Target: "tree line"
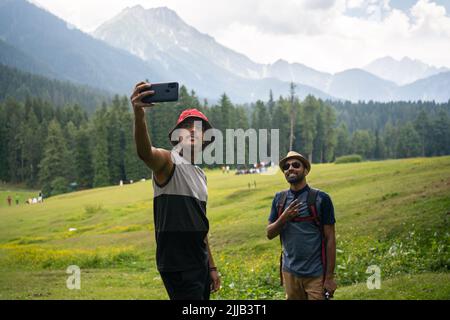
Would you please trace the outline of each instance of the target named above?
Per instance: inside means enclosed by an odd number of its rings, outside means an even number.
[[[48,101],[55,105],[60,106],[77,103],[81,105],[90,114],[104,101],[111,102],[112,94],[100,89],[95,89],[91,87],[57,79],[52,79],[42,76],[18,70],[18,69],[0,64],[0,101],[4,101],[7,97],[11,97],[22,102],[29,96]]]
[[[149,110],[146,114],[150,137],[154,145],[163,148],[171,148],[167,132],[174,126],[181,111],[188,108],[196,108],[205,113],[214,127],[222,131],[226,129],[280,129],[280,156],[285,155],[291,148],[304,154],[316,163],[331,162],[337,157],[349,154],[358,154],[367,159],[378,159],[444,155],[450,153],[450,122],[449,117],[450,103],[441,104],[417,102],[373,103],[357,103],[325,101],[308,95],[303,101],[297,98],[292,87],[289,95],[275,99],[270,91],[267,101],[260,101],[246,105],[235,105],[225,93],[212,106],[206,100],[200,101],[195,92],[181,86],[179,102],[161,104]],[[102,103],[92,114],[79,104],[71,104],[60,107],[40,98],[27,97],[22,102],[9,97],[0,103],[0,180],[11,183],[25,183],[31,187],[41,187],[46,196],[66,192],[70,190],[105,186],[150,177],[151,173],[137,156],[133,135],[133,116],[128,97],[115,96],[111,101]]]

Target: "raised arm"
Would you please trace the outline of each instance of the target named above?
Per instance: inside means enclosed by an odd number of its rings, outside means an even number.
[[[153,95],[154,91],[151,90],[142,92],[140,91],[151,88],[151,84],[146,82],[140,82],[135,87],[130,99],[133,107],[134,115],[134,134],[137,151],[139,157],[153,172],[157,182],[163,184],[168,179],[173,168],[173,163],[171,159],[170,151],[154,147],[151,142],[147,129],[147,125],[145,117],[145,108],[150,108],[154,106],[154,104],[142,103],[142,98]]]

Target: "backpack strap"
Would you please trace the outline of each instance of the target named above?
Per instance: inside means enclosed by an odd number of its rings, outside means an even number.
[[[288,193],[288,190],[283,190],[285,191],[282,191],[279,199],[277,204],[277,208],[278,218],[280,217],[283,212],[286,202]],[[279,236],[280,240],[281,250],[279,264],[280,284],[282,287],[283,285],[283,278],[282,271],[283,257],[282,240],[281,235]]]
[[[286,203],[288,192],[288,190],[283,190],[285,191],[282,191],[279,199],[277,204],[277,208],[278,218],[280,217],[283,212],[284,207]]]
[[[307,205],[310,210],[312,219],[316,224],[320,229],[321,224],[320,223],[320,217],[317,211],[316,203],[319,192],[319,190],[317,189],[310,188],[310,191],[308,192],[307,201]]]
[[[323,277],[322,282],[324,282],[326,274],[326,265],[327,267],[326,258],[326,246],[323,225],[321,222],[320,216],[318,213],[316,203],[317,198],[319,191],[320,190],[311,188],[308,195],[307,199],[307,203],[308,207],[310,210],[312,219],[319,229],[321,234],[321,255],[323,271]]]

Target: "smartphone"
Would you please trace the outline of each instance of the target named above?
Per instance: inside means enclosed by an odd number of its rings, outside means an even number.
[[[151,96],[144,97],[142,100],[143,103],[151,103],[164,102],[177,101],[179,96],[179,84],[176,82],[172,82],[168,83],[155,83],[150,85],[152,86],[141,91],[142,92],[152,90],[156,93]]]

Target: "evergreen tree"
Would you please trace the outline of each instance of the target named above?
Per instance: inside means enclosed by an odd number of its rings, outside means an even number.
[[[347,155],[351,153],[351,146],[350,135],[345,123],[341,123],[337,129],[336,131],[336,135],[337,139],[335,151],[335,156],[338,157],[345,155]]]
[[[384,156],[384,148],[383,141],[380,136],[379,130],[376,130],[375,133],[375,141],[374,154],[374,158],[377,159],[382,159]]]
[[[323,156],[325,137],[325,126],[324,111],[321,107],[320,104],[318,110],[317,108],[316,117],[316,123],[314,140],[313,145],[313,149],[314,151],[312,157],[313,162],[314,162],[318,163],[323,162],[324,155]]]
[[[75,145],[74,156],[76,167],[76,180],[81,188],[91,188],[93,185],[94,174],[93,163],[93,159],[91,141],[91,129],[85,124],[80,127],[75,136]]]
[[[419,114],[414,122],[414,127],[416,131],[419,135],[421,148],[421,156],[431,155],[433,141],[432,140],[432,128],[431,123],[427,114],[423,109]]]
[[[397,156],[397,148],[398,130],[389,122],[388,122],[385,127],[383,133],[383,137],[382,139],[385,150],[385,157],[388,158],[396,158]]]
[[[267,129],[271,126],[269,126],[269,121],[270,121],[268,112],[266,107],[263,102],[264,101],[258,100],[253,110],[252,117],[252,127],[256,130],[263,129]]]
[[[107,134],[107,141],[108,149],[107,153],[110,184],[118,184],[119,180],[126,180],[124,163],[125,147],[125,140],[124,135],[125,135],[122,118],[126,108],[120,100],[118,96],[115,96],[113,100],[111,108],[106,111],[105,118],[105,123]]]
[[[68,174],[66,178],[68,179],[70,183],[77,182],[76,156],[76,138],[78,130],[74,123],[70,119],[65,128],[64,133],[65,139],[67,142],[67,148],[69,156],[68,161],[66,165],[68,168]]]
[[[94,135],[93,152],[93,165],[94,173],[93,186],[96,187],[106,186],[110,184],[110,180],[108,162],[108,133],[106,123],[106,115],[107,109],[105,104],[95,113],[95,117],[93,121],[94,127],[93,131]]]
[[[24,136],[23,153],[27,169],[25,181],[29,187],[33,187],[37,185],[38,181],[39,164],[42,157],[42,151],[44,147],[45,137],[40,134],[40,125],[36,116],[34,112],[31,109],[28,114],[28,118],[24,127]]]
[[[397,156],[400,158],[415,157],[421,155],[421,143],[420,138],[414,127],[411,123],[407,123],[399,129],[398,133],[397,148]]]
[[[447,154],[450,154],[450,120],[448,114],[442,111],[438,115],[437,119],[433,120],[433,128],[432,133],[433,139],[434,145],[433,143],[434,150],[433,154],[439,156]]]
[[[369,159],[372,158],[373,151],[374,145],[374,138],[370,133],[368,130],[357,130],[353,133],[352,140],[352,153],[361,155],[362,156]]]
[[[8,130],[7,123],[7,119],[6,108],[4,104],[0,102],[0,181],[7,181],[9,178],[8,154],[8,146],[7,139],[9,135]]]
[[[313,96],[309,95],[305,98],[302,104],[300,121],[302,130],[301,135],[303,148],[302,149],[305,154],[308,158],[311,163],[314,149],[314,140],[316,136],[317,132],[317,114],[319,107],[318,102]]]
[[[323,155],[321,162],[329,162],[333,160],[335,149],[336,143],[336,131],[335,127],[336,117],[334,110],[329,106],[320,101],[321,104],[324,110],[323,112],[324,124],[324,138],[322,155]]]
[[[289,151],[293,150],[295,135],[294,137],[295,126],[297,114],[297,105],[295,95],[295,85],[292,81],[290,84],[290,125],[289,146]],[[312,155],[311,153],[310,158]]]
[[[279,129],[279,149],[280,153],[279,157],[286,155],[289,150],[289,136],[290,128],[289,123],[290,125],[289,116],[289,101],[284,99],[281,96],[277,101],[274,109],[274,113],[272,123],[272,129]]]
[[[269,118],[271,122],[272,120],[274,115],[275,103],[272,90],[270,90],[269,95],[269,99],[267,105],[268,110],[269,114]]]
[[[224,93],[221,97],[219,104],[220,114],[220,123],[218,120],[218,127],[225,135],[225,130],[228,129],[236,127],[234,126],[233,111],[234,107],[230,100],[228,96]]]
[[[44,195],[52,195],[52,182],[56,179],[62,180],[60,178],[66,179],[69,175],[69,169],[67,165],[70,156],[67,147],[67,143],[64,137],[60,124],[55,119],[50,122],[48,130],[48,135],[45,144],[43,157],[39,165],[40,172],[39,173],[39,179]]]

